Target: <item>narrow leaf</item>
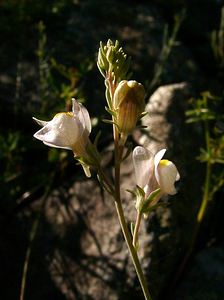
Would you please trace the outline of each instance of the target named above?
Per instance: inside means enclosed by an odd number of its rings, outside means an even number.
[[[134,234],[135,225],[134,222],[131,222],[130,226],[132,237]]]
[[[160,192],[161,191],[159,187],[158,189],[152,192],[149,196],[144,202],[144,204],[143,204],[141,209],[141,213],[147,213],[147,212],[149,209],[150,204]]]

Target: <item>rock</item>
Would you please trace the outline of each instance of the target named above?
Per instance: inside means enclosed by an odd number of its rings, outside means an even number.
[[[127,248],[124,242],[116,214],[114,204],[110,196],[101,193],[98,183],[91,179],[83,182],[77,182],[69,190],[68,197],[64,203],[61,203],[58,193],[53,197],[51,196],[46,207],[46,218],[51,224],[54,230],[54,235],[57,236],[58,242],[52,253],[52,256],[49,261],[49,268],[52,279],[68,300],[83,299],[102,299],[117,300],[124,296],[129,294],[127,286],[134,286],[135,274],[130,261]]]
[[[175,134],[180,137],[180,128],[177,127],[183,122],[184,113],[186,105],[186,101],[190,96],[190,89],[189,85],[185,82],[182,83],[179,83],[161,86],[153,93],[148,102],[145,110],[148,114],[142,120],[142,125],[147,127],[145,134],[141,135],[139,142],[141,144],[148,148],[152,149],[156,152],[161,149],[168,146],[175,141],[170,141],[170,136],[173,131],[179,131]],[[176,117],[171,120],[167,117],[172,108],[175,110],[171,113]]]

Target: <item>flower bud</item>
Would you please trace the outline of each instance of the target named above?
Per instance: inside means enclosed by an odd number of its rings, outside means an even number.
[[[114,49],[111,47],[110,47],[107,52],[106,55],[106,59],[107,57],[108,62],[113,63],[114,55]]]
[[[114,108],[117,114],[116,122],[118,126],[121,134],[127,135],[131,133],[135,127],[138,119],[143,111],[145,103],[144,104],[145,91],[143,85],[133,80],[129,81],[123,80],[118,85],[115,91],[114,98]]]

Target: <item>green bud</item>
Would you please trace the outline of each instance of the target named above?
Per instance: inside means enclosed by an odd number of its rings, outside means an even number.
[[[111,63],[113,63],[114,53],[113,49],[114,50],[112,47],[110,47],[107,52],[106,56],[107,60]]]
[[[120,82],[123,79],[128,77],[128,73],[130,65],[130,60],[127,56],[123,51],[123,49],[119,46],[119,42],[117,40],[114,44],[111,40],[108,40],[105,46],[102,42],[100,42],[100,46],[98,54],[98,60],[97,64],[100,71],[103,76],[106,77],[107,72],[113,72],[116,80],[116,82]]]
[[[112,41],[113,40],[108,39],[107,44],[108,49],[109,47],[114,45]]]
[[[131,133],[135,127],[138,120],[140,116],[144,109],[145,103],[144,104],[145,91],[143,85],[133,80],[129,81],[123,80],[118,85],[115,91],[114,97],[114,101],[113,106],[117,113],[116,122],[119,128],[121,134],[127,135]]]

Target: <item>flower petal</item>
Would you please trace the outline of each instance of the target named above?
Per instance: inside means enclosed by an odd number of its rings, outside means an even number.
[[[48,122],[47,121],[43,121],[38,119],[34,117],[33,116],[33,120],[37,122],[36,123],[43,127],[47,125]]]
[[[49,146],[63,148],[68,149],[72,149],[73,145],[77,142],[82,133],[83,129],[79,127],[79,125],[73,115],[69,113],[59,113],[45,126],[36,133],[35,132],[34,137],[42,141],[47,145]]]
[[[83,105],[79,103],[73,98],[72,99],[72,110],[74,114],[74,117],[78,119],[82,125],[85,132],[86,130],[87,134],[88,136],[91,131],[91,122],[90,117],[88,111]]]
[[[160,185],[160,180],[158,170],[158,166],[160,162],[160,161],[164,155],[166,151],[166,149],[161,149],[161,150],[157,152],[157,153],[154,157],[154,171],[156,180],[159,185]]]
[[[154,157],[155,174],[156,177],[156,172],[158,171],[156,171],[160,161],[163,157],[165,155],[166,149],[161,149],[161,150],[157,152],[157,153]]]
[[[161,160],[157,168],[157,175],[156,177],[162,191],[167,194],[173,195],[177,192],[176,191],[174,184],[178,177],[179,180],[179,174],[175,165],[175,164],[170,161],[166,160]]]
[[[129,81],[125,80],[121,80],[115,90],[114,97],[114,108],[117,109],[123,100],[126,93],[127,87],[127,82]]]
[[[153,168],[150,167],[150,164],[153,163],[152,157],[152,153],[147,149],[143,147],[139,146],[137,146],[133,151],[133,161],[137,185],[144,189],[144,187],[148,184],[150,176],[150,173],[153,172]]]

